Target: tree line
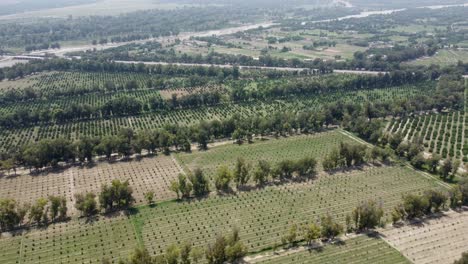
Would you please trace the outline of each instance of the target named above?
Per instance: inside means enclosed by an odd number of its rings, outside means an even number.
[[[70,59],[58,58],[50,58],[43,60],[32,60],[24,64],[16,64],[10,67],[0,68],[0,81],[5,79],[12,80],[40,72],[49,71],[68,71],[91,72],[107,72],[122,73],[126,72],[141,73],[156,75],[170,76],[191,75],[215,77],[222,76],[224,79],[231,75],[235,80],[239,75],[238,68],[202,67],[204,66],[180,66],[171,64],[169,65],[146,65],[141,63],[135,64],[118,63],[110,61],[102,60]]]
[[[207,245],[205,248],[199,246],[195,247],[189,242],[182,243],[180,246],[175,244],[167,246],[163,254],[155,256],[151,256],[146,248],[142,247],[139,247],[134,250],[127,259],[121,259],[117,262],[120,264],[176,264],[180,263],[183,264],[200,263],[203,259],[210,264],[235,263],[247,254],[247,248],[241,240],[238,229],[234,227],[229,235],[217,235],[215,241]],[[104,264],[110,264],[111,260],[104,258],[101,263]]]

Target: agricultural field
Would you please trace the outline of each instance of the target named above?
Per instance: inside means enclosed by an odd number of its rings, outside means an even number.
[[[390,122],[387,130],[391,133],[400,133],[409,141],[419,137],[423,139],[427,151],[433,153],[439,154],[444,158],[451,157],[465,161],[468,161],[468,143],[467,139],[468,131],[468,115],[462,112],[450,112],[445,114],[426,114],[408,118],[394,119]]]
[[[468,250],[468,181],[466,173],[468,162],[468,84],[461,77],[468,76],[467,23],[468,4],[461,6],[422,7],[438,1],[362,0],[58,0],[1,0],[0,15],[0,76],[0,264],[145,264],[318,263],[451,264]]]
[[[397,249],[413,263],[417,264],[428,263],[434,263],[449,264],[460,258],[461,254],[467,250],[468,240],[468,212],[464,211],[458,212],[451,211],[442,214],[440,217],[435,217],[427,220],[421,223],[417,223],[413,225],[407,225],[402,227],[390,229],[380,231],[384,239],[393,247]]]
[[[264,258],[260,256],[259,260],[254,258],[248,263],[276,264],[297,263],[367,263],[371,264],[376,263],[386,263],[390,264],[405,263],[411,263],[396,250],[378,237],[371,237],[364,235],[344,240],[332,245],[328,245],[322,248],[312,249],[303,249],[298,252],[292,251],[292,253],[286,252]]]
[[[4,129],[0,130],[0,149],[8,149],[21,145],[47,138],[55,138],[64,137],[70,139],[76,139],[82,136],[91,136],[114,135],[123,127],[129,127],[135,130],[160,128],[167,124],[174,124],[185,125],[197,123],[202,120],[224,119],[236,114],[246,117],[256,115],[264,116],[272,112],[285,111],[299,111],[307,109],[319,109],[328,103],[341,102],[384,102],[418,96],[422,94],[430,94],[435,89],[434,82],[420,84],[361,90],[343,90],[307,96],[284,98],[279,98],[275,100],[265,100],[243,103],[235,103],[223,98],[223,103],[215,106],[180,109],[162,112],[158,111],[143,110],[140,115],[101,117],[100,113],[93,114],[92,118],[40,124],[18,128]],[[225,84],[190,85],[190,77],[180,76],[171,79],[147,74],[132,74],[57,72],[53,72],[29,77],[16,81],[8,81],[0,82],[1,89],[5,91],[14,90],[33,90],[42,98],[31,99],[20,104],[12,103],[4,103],[0,108],[0,114],[8,114],[19,110],[33,112],[54,112],[54,109],[62,109],[72,104],[77,105],[87,105],[93,109],[101,107],[111,100],[123,97],[132,97],[141,102],[144,106],[148,106],[150,100],[155,97],[162,97],[167,100],[171,98],[173,94],[184,95],[209,91],[218,91],[224,98],[228,97],[231,90],[230,83]],[[260,85],[274,85],[264,80],[249,80],[244,86],[254,89]],[[110,91],[105,89],[105,85],[109,80],[122,86],[116,90]],[[137,89],[126,89],[124,85],[133,81],[137,83]],[[341,74],[339,78],[350,78]],[[73,95],[60,96],[71,92]],[[148,81],[153,85],[148,87]]]
[[[180,153],[176,155],[182,165],[190,170],[197,168],[204,168],[210,176],[215,173],[217,168],[222,165],[227,165],[233,168],[237,158],[241,157],[248,161],[252,161],[265,160],[273,163],[281,161],[285,159],[297,160],[304,157],[313,157],[319,161],[333,149],[338,147],[341,142],[345,143],[355,143],[351,138],[343,134],[338,130],[334,130],[330,132],[320,133],[312,135],[294,136],[286,138],[282,138],[276,139],[272,138],[256,141],[252,144],[246,143],[240,146],[232,144],[214,147],[207,151],[195,151],[192,153]]]
[[[83,225],[78,221],[53,225],[46,229],[33,230],[28,233],[10,238],[1,238],[0,245],[4,249],[0,255],[0,263],[10,263],[30,261],[37,263],[56,263],[57,258],[66,263],[84,262],[89,263],[98,263],[103,256],[109,256],[109,252],[120,252],[111,257],[116,259],[135,247],[137,242],[142,243],[152,255],[162,254],[167,246],[173,243],[183,243],[189,240],[196,247],[201,247],[214,240],[217,234],[222,234],[234,227],[240,228],[240,236],[250,252],[256,252],[280,242],[280,238],[292,224],[300,225],[317,221],[323,215],[328,213],[344,224],[345,217],[361,201],[373,199],[381,202],[387,219],[392,208],[399,203],[402,195],[410,193],[419,193],[428,189],[439,188],[436,182],[406,167],[392,166],[370,167],[359,170],[321,176],[312,181],[267,187],[253,191],[241,192],[236,195],[212,196],[205,199],[176,202],[162,202],[153,207],[137,207],[129,218],[117,216]]]
[[[464,50],[449,50],[443,49],[445,50],[439,50],[434,56],[421,58],[410,62],[408,62],[408,64],[413,65],[420,65],[429,66],[433,64],[436,65],[444,66],[455,65],[460,61],[464,62],[468,62],[468,51]]]
[[[1,237],[0,244],[2,248],[0,252],[0,262],[5,264],[20,263],[101,263],[102,258],[109,257],[117,259],[122,258],[127,258],[134,248],[138,246],[138,239],[135,233],[134,227],[127,217],[117,215],[112,217],[104,217],[90,221],[87,219],[76,220],[63,223],[54,224],[45,229],[35,229],[17,234],[11,237]]]
[[[354,52],[367,50],[366,48],[351,44],[351,43],[363,40],[368,35],[361,35],[356,33],[342,32],[337,33],[324,30],[319,30],[283,31],[279,28],[273,27],[261,31],[257,30],[246,32],[240,36],[235,34],[222,36],[219,37],[220,42],[213,44],[205,41],[195,40],[185,40],[173,47],[176,51],[189,54],[207,54],[213,51],[220,53],[250,56],[256,58],[267,53],[273,57],[285,59],[299,59],[312,60],[318,58],[330,60],[341,59],[352,59]],[[333,46],[326,45],[308,49],[304,49],[304,46],[310,46],[315,42],[335,42]],[[282,50],[285,46],[288,50]],[[272,43],[272,39],[277,40]]]
[[[46,198],[52,195],[66,197],[69,203],[73,204],[75,194],[85,193],[90,191],[99,192],[103,184],[110,184],[114,179],[118,179],[122,181],[128,180],[133,189],[136,204],[140,204],[145,203],[144,194],[149,191],[155,191],[155,199],[160,200],[168,200],[176,197],[168,188],[171,181],[177,178],[178,174],[181,172],[178,166],[170,156],[161,155],[156,157],[146,157],[138,160],[118,161],[110,163],[106,162],[98,162],[92,166],[74,167],[70,167],[56,172],[52,171],[31,174],[26,171],[21,171],[16,175],[12,172],[4,174],[0,179],[0,197],[5,198],[11,198],[23,203],[33,203],[39,198]],[[74,207],[69,209],[73,211]]]

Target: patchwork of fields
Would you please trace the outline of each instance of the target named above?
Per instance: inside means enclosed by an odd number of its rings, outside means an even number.
[[[198,200],[159,202],[155,207],[141,206],[132,211],[130,216],[119,215],[108,217],[86,223],[84,219],[55,224],[43,229],[35,229],[0,239],[0,246],[4,249],[0,254],[0,263],[98,263],[102,257],[109,257],[115,260],[125,256],[138,245],[144,245],[152,255],[162,254],[166,247],[174,243],[179,244],[189,241],[196,247],[203,247],[215,239],[216,234],[223,234],[235,227],[239,228],[241,237],[250,252],[256,252],[280,243],[281,237],[292,224],[301,225],[317,221],[323,215],[330,214],[343,224],[346,217],[359,202],[372,199],[381,203],[385,211],[384,218],[388,220],[391,209],[401,201],[402,195],[420,193],[427,189],[440,188],[436,182],[406,167],[394,166],[368,166],[359,170],[337,173],[332,175],[320,174],[316,180],[304,182],[268,186],[264,188],[225,196],[214,195]],[[11,196],[24,202],[52,194],[66,194],[70,200],[71,194],[91,190],[98,190],[101,184],[114,178],[129,179],[139,204],[142,200],[142,194],[149,190],[155,191],[158,202],[175,197],[168,192],[167,184],[178,172],[178,167],[168,155],[154,158],[144,158],[140,161],[118,162],[113,164],[99,163],[91,168],[71,168],[59,173],[52,173],[41,176],[21,175],[14,178],[1,178],[2,196]],[[275,139],[243,145],[225,145],[214,147],[205,152],[196,151],[191,154],[179,154],[178,158],[188,169],[197,166],[213,169],[223,161],[231,165],[240,154],[249,161],[260,158],[273,161],[285,158],[296,158],[311,156],[319,159],[340,142],[352,140],[336,130],[314,135]],[[380,240],[358,238],[338,247],[326,247],[324,252],[318,253],[320,258],[329,259],[338,254],[346,254],[352,259],[365,253],[369,261],[405,261],[399,254],[394,252]],[[287,256],[279,262],[270,260],[274,263],[291,263],[291,259],[307,257],[303,252],[298,256]],[[34,195],[24,197],[23,193],[28,191]],[[377,255],[363,252],[379,252]],[[352,256],[343,252],[353,252]]]
[[[173,243],[192,242],[194,246],[204,246],[215,239],[216,234],[223,234],[233,227],[238,227],[243,241],[251,252],[259,251],[280,242],[280,238],[292,224],[300,225],[316,221],[322,216],[328,213],[344,224],[344,217],[361,201],[374,199],[382,203],[388,220],[390,210],[400,201],[402,195],[412,193],[420,193],[424,190],[437,187],[434,182],[405,167],[371,167],[364,170],[319,177],[316,181],[267,187],[256,191],[242,192],[236,195],[215,196],[200,200],[161,203],[154,207],[139,207],[131,217],[117,216],[86,224],[76,220],[67,223],[55,224],[43,230],[32,230],[22,235],[18,235],[12,238],[1,238],[0,245],[4,249],[0,255],[0,262],[5,263],[25,262],[42,263],[55,263],[59,260],[65,263],[83,262],[88,263],[97,263],[102,256],[109,256],[109,252],[113,252],[113,259],[123,256],[135,247],[138,241],[144,244],[153,255],[162,254],[167,246]]]

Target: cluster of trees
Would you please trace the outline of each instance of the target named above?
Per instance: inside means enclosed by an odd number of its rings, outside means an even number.
[[[205,195],[209,193],[210,189],[208,180],[201,169],[197,168],[192,173],[190,172],[187,176],[183,174],[179,174],[178,179],[170,183],[170,189],[176,193],[178,199],[183,198],[181,199],[189,198],[192,194],[196,197],[200,197]]]
[[[438,213],[448,205],[453,209],[457,209],[462,207],[468,205],[468,179],[463,179],[446,193],[440,190],[431,190],[425,191],[423,195],[409,194],[403,197],[403,202],[395,207],[392,213],[392,221],[395,223],[401,220],[410,220],[416,218],[420,218],[434,213]]]
[[[295,176],[309,178],[314,176],[316,171],[317,161],[313,158],[309,157],[305,157],[296,161],[290,160],[288,159],[280,161],[273,166],[267,161],[260,159],[254,168],[251,163],[246,162],[243,158],[239,157],[236,162],[234,170],[229,169],[229,167],[225,166],[219,167],[214,177],[214,184],[217,191],[228,191],[233,180],[238,189],[248,183],[251,178],[258,186],[264,185],[269,179],[282,181],[291,179]]]
[[[352,218],[354,222],[354,226],[355,230],[359,231],[371,229],[375,228],[377,226],[381,226],[385,224],[382,220],[384,213],[383,209],[381,204],[377,204],[374,200],[368,200],[370,201],[363,202],[354,209],[352,213]],[[346,218],[346,222],[348,231],[354,229],[350,227],[350,218],[349,214]]]
[[[51,222],[62,221],[67,219],[67,211],[68,211],[66,198],[59,196],[49,196],[48,199],[42,198],[39,199],[33,204],[26,203],[21,205],[13,199],[0,199],[0,232],[9,231],[24,225],[27,224],[46,225]]]
[[[205,251],[200,247],[193,247],[191,243],[188,242],[184,243],[180,246],[173,244],[167,247],[164,254],[152,257],[145,248],[136,248],[130,256],[128,260],[120,260],[118,264],[179,264],[177,263],[185,264],[198,263],[205,257],[206,262],[210,264],[235,263],[245,256],[247,252],[247,248],[240,239],[238,228],[234,228],[229,235],[226,236],[218,235],[215,241],[206,247]],[[107,259],[103,259],[102,264],[109,264],[112,262]]]
[[[315,41],[310,45],[304,45],[303,48],[305,50],[314,50],[319,47],[322,46],[335,47],[337,43],[336,41],[331,41],[325,40],[327,41],[322,40],[320,41]]]
[[[362,165],[366,159],[366,153],[367,147],[364,145],[353,145],[345,142],[341,142],[339,147],[333,150],[327,155],[325,157],[323,161],[323,165],[324,169],[330,171],[339,168],[349,167]]]
[[[427,171],[435,174],[439,174],[442,179],[447,180],[453,180],[458,171],[461,164],[461,160],[449,158],[444,159],[438,154],[432,154],[427,157],[424,153],[424,148],[423,139],[419,137],[414,138],[411,142],[405,141],[403,140],[403,136],[399,132],[389,137],[391,147],[398,146],[394,149],[396,154],[400,157],[405,158],[416,168],[420,170],[427,170]],[[398,141],[400,143],[397,145]]]
[[[247,80],[238,82],[232,84],[230,99],[235,102],[242,101],[247,101],[255,99],[266,99],[279,98],[291,96],[301,96],[314,95],[335,92],[385,88],[393,86],[397,86],[405,84],[421,83],[430,79],[431,77],[422,72],[414,72],[397,71],[376,76],[363,75],[353,76],[342,76],[338,77],[334,75],[328,76],[312,77],[297,79],[291,79],[260,82],[256,90],[249,89]]]
[[[53,49],[60,49],[61,46],[60,45],[57,41],[56,43],[46,43],[33,45],[29,45],[25,46],[25,51],[28,52],[34,51],[37,50],[46,50],[50,48]]]
[[[441,191],[437,190],[427,190],[423,195],[411,194],[405,195],[403,198],[403,203],[396,206],[392,212],[392,220],[394,224],[401,220],[409,220],[422,217],[433,213],[437,213],[444,209],[446,205],[449,200],[449,196],[445,193]],[[455,208],[457,206],[451,203],[451,206]]]
[[[269,162],[264,160],[259,160],[254,167],[251,163],[244,161],[246,160],[239,156],[232,171],[228,166],[220,166],[214,176],[214,186],[218,192],[226,192],[230,190],[231,182],[235,183],[237,190],[246,185],[250,180],[254,181],[257,186],[263,186],[270,180],[278,180],[282,181],[291,179],[295,176],[309,178],[314,176],[316,171],[317,161],[313,158],[305,157],[296,161],[290,160],[283,160],[273,165]],[[172,181],[170,185],[170,189],[177,194],[178,199],[183,199],[191,197],[192,193],[194,197],[200,197],[205,195],[210,192],[208,179],[204,175],[202,169],[195,169],[194,172],[187,175],[180,174],[177,180]]]
[[[296,224],[291,225],[287,232],[281,237],[281,244],[288,246],[293,246],[301,241],[305,241],[309,246],[319,239],[332,240],[344,232],[344,227],[339,223],[335,221],[331,215],[327,214],[327,215],[322,217],[319,224],[314,223],[308,224],[299,229]]]
[[[21,205],[13,199],[0,199],[0,230],[5,231],[20,227],[25,221],[26,216],[28,216],[28,224],[34,223],[38,225],[48,224],[50,222],[62,221],[67,219],[67,202],[65,197],[57,196],[49,196],[48,199],[42,198],[38,199],[34,204],[25,204]],[[115,180],[109,185],[103,185],[98,197],[99,201],[99,207],[94,193],[89,192],[84,194],[75,194],[75,208],[81,212],[83,216],[91,216],[97,213],[100,208],[106,212],[125,209],[132,205],[134,201],[132,188],[129,185],[128,181],[121,182],[120,180]]]
[[[432,42],[427,45],[405,46],[397,45],[391,48],[375,48],[369,49],[363,52],[358,51],[354,54],[354,58],[348,67],[363,68],[371,70],[385,70],[398,69],[400,64],[401,63],[407,61],[416,59],[425,56],[433,56],[439,47]]]
[[[111,212],[117,210],[121,210],[126,209],[131,206],[134,201],[132,188],[129,185],[128,180],[123,182],[119,180],[113,180],[110,186],[106,184],[101,187],[101,191],[98,196],[99,203],[99,207],[96,200],[96,195],[90,192],[82,194],[75,194],[75,208],[80,211],[82,215],[88,217],[98,213],[99,208],[105,212]]]

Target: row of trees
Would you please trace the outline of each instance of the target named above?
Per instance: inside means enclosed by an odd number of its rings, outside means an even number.
[[[316,171],[317,162],[314,158],[306,157],[296,161],[290,160],[283,160],[272,166],[271,163],[265,160],[259,160],[255,167],[252,164],[245,161],[243,158],[239,157],[237,160],[233,170],[224,165],[218,168],[213,180],[217,192],[226,192],[230,190],[232,181],[238,190],[246,185],[250,180],[254,181],[257,186],[264,186],[270,179],[283,181],[292,179],[293,176],[310,178],[314,176]],[[200,197],[209,193],[210,189],[208,180],[201,169],[197,168],[194,172],[187,175],[180,174],[177,180],[172,181],[169,188],[176,194],[178,199],[190,198],[191,196]]]
[[[130,256],[128,260],[119,260],[118,264],[177,264],[179,263],[184,264],[199,263],[204,257],[207,263],[211,264],[234,263],[246,255],[247,249],[241,240],[239,234],[239,230],[234,227],[230,234],[226,236],[220,235],[217,236],[215,241],[207,246],[204,251],[202,247],[193,247],[191,243],[188,242],[184,243],[180,246],[173,244],[167,247],[164,254],[156,256],[151,256],[145,248],[136,248]],[[109,264],[112,262],[108,259],[103,259],[102,264]]]
[[[375,104],[370,102],[362,104],[340,102],[327,105],[318,111],[305,111],[297,113],[288,112],[284,113],[274,113],[266,117],[257,116],[242,118],[237,114],[227,119],[204,122],[191,126],[167,126],[163,129],[152,131],[143,130],[136,133],[126,128],[116,136],[107,136],[100,138],[83,138],[75,142],[63,139],[49,140],[43,140],[35,144],[25,146],[22,151],[11,150],[12,154],[1,154],[0,160],[13,159],[7,164],[20,165],[37,168],[54,165],[61,161],[66,162],[92,160],[93,155],[105,155],[109,159],[113,153],[119,153],[125,157],[134,153],[141,153],[143,149],[153,154],[157,149],[166,152],[172,147],[177,150],[190,151],[190,142],[197,142],[202,149],[206,149],[209,141],[216,138],[225,138],[230,137],[241,143],[244,139],[251,140],[252,135],[287,135],[297,133],[308,133],[322,130],[326,126],[333,124],[339,124],[372,143],[378,143],[385,147],[388,143],[387,137],[382,136],[382,122],[376,118],[386,116],[390,114],[406,114],[410,111],[429,109],[435,106],[439,108],[448,107],[456,109],[463,105],[463,97],[464,85],[459,78],[443,77],[439,82],[436,92],[432,97],[437,98],[436,102],[431,99],[418,97],[400,102]],[[396,149],[398,145],[391,147]]]
[[[51,58],[44,60],[32,60],[24,64],[16,64],[10,67],[0,69],[0,80],[8,79],[12,80],[40,72],[49,71],[69,71],[92,72],[110,72],[121,73],[125,72],[142,73],[157,75],[171,76],[171,77],[183,75],[188,76],[192,75],[228,78],[229,77],[236,79],[240,76],[239,69],[235,67],[229,68],[193,66],[163,65],[145,65],[141,63],[137,64],[116,63],[104,60],[69,59],[59,58]]]
[[[320,239],[333,240],[338,236],[343,233],[344,229],[343,225],[335,221],[331,215],[327,214],[327,215],[322,217],[319,224],[313,223],[303,226],[299,229],[296,224],[291,225],[287,232],[281,237],[281,244],[288,246],[293,246],[302,240],[303,240],[310,246],[316,241]]]
[[[327,155],[325,157],[323,161],[323,166],[325,170],[333,170],[339,168],[357,166],[361,165],[365,162],[366,154],[366,149],[367,149],[365,145],[352,145],[347,143],[341,142],[339,147],[333,150]]]
[[[292,179],[295,175],[298,177],[305,177],[309,178],[314,176],[316,171],[317,161],[313,158],[309,157],[305,157],[296,161],[290,160],[288,159],[280,161],[273,166],[267,161],[260,159],[254,168],[253,166],[242,158],[238,158],[235,165],[234,170],[229,169],[229,167],[225,166],[219,167],[214,177],[214,183],[217,191],[229,191],[231,181],[233,181],[238,189],[248,183],[251,178],[258,186],[262,186],[270,179],[283,181]]]
[[[448,205],[452,208],[455,209],[468,205],[468,179],[463,179],[451,189],[447,193],[440,190],[431,190],[425,191],[423,195],[409,194],[403,197],[403,202],[395,207],[392,213],[392,221],[395,223],[401,220],[410,220],[423,217],[434,213],[438,213]]]
[[[232,83],[229,98],[223,98],[219,91],[191,93],[178,98],[176,93],[169,99],[165,100],[159,96],[153,96],[146,102],[127,96],[118,97],[108,100],[104,105],[97,107],[85,104],[72,104],[68,106],[55,106],[37,111],[30,111],[24,108],[19,108],[11,113],[0,116],[0,126],[9,127],[27,126],[41,122],[44,123],[53,121],[60,122],[68,122],[72,120],[127,115],[137,115],[142,112],[167,110],[178,108],[188,108],[217,105],[223,101],[239,102],[243,101],[262,100],[295,96],[314,95],[333,92],[378,88],[382,88],[403,83],[416,83],[427,80],[428,76],[403,72],[396,72],[379,76],[344,76],[337,78],[333,76],[316,78],[303,78],[299,80],[294,80],[271,82],[262,82],[258,89],[252,90],[248,81]],[[138,85],[135,81],[130,81],[125,85],[127,90],[135,89]],[[4,99],[9,101],[22,98],[8,92]],[[29,90],[22,95],[28,98],[36,98],[36,92]],[[106,83],[106,87],[112,89],[113,83]]]
[[[68,211],[66,198],[59,196],[49,196],[48,199],[42,198],[39,199],[33,204],[26,203],[21,205],[16,201],[12,199],[0,199],[0,232],[8,231],[26,224],[46,225],[51,222],[62,221],[67,219],[67,211]]]

